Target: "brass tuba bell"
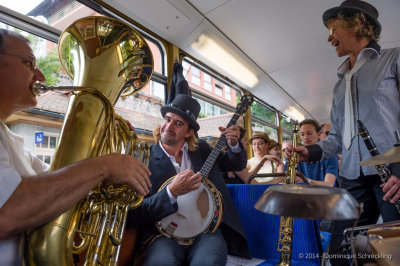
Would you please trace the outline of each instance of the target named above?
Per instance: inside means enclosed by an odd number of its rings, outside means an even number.
[[[150,49],[143,37],[133,28],[116,19],[98,16],[82,18],[76,21],[63,32],[59,40],[58,49],[59,57],[64,69],[73,80],[73,86],[65,88],[59,87],[48,87],[39,83],[34,89],[36,93],[48,90],[65,90],[72,91],[60,137],[60,141],[51,166],[50,172],[81,160],[109,153],[120,152],[140,154],[146,163],[149,157],[148,148],[145,144],[138,144],[136,135],[131,133],[125,121],[114,113],[114,105],[120,95],[126,91],[137,92],[149,81],[153,71],[153,57]],[[99,184],[83,199],[72,208],[52,221],[27,233],[24,242],[23,265],[73,265],[73,254],[86,253],[84,265],[116,265],[128,210],[139,206],[143,198],[130,187]]]

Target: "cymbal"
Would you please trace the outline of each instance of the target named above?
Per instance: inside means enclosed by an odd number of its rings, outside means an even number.
[[[259,199],[255,205],[256,209],[266,213],[281,216],[286,216],[305,219],[320,219],[343,220],[354,219],[358,218],[361,212],[361,207],[357,201],[353,198],[349,192],[343,189],[321,186],[297,185],[277,185],[268,187],[267,189]]]
[[[383,154],[375,156],[372,157],[368,159],[358,163],[361,166],[370,166],[384,164],[395,163],[400,162],[400,145],[396,145],[391,149]]]

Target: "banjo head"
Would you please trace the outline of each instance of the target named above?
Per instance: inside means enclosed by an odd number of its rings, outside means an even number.
[[[223,207],[221,194],[209,180],[205,180],[199,188],[177,198],[178,211],[170,215],[165,217],[160,221],[155,224],[160,233],[168,237],[173,237],[180,245],[191,245],[199,234],[206,232],[214,232],[222,220],[222,215]],[[160,190],[169,184],[173,180],[168,180],[169,182],[164,183]]]

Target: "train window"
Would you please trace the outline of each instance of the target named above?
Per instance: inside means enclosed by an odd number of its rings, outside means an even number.
[[[261,131],[267,133],[270,138],[276,140],[278,140],[278,134],[276,122],[276,113],[264,104],[258,101],[256,101],[252,104],[251,108],[252,120],[252,128],[253,132],[256,131]]]
[[[162,101],[164,101],[165,95],[165,85],[161,83],[155,81],[151,81],[151,96],[152,94],[155,98],[159,98]]]
[[[222,96],[222,93],[224,88],[224,84],[222,82],[218,81],[216,81],[215,84],[215,94],[219,96]]]
[[[272,139],[278,142],[278,132],[276,128],[268,125],[260,121],[254,121],[254,119],[253,118],[251,125],[252,123],[252,130],[253,132],[257,131],[266,132],[270,139]]]
[[[197,86],[201,86],[201,80],[200,75],[201,77],[200,71],[201,73],[200,69],[197,68],[192,66],[191,69],[191,80],[190,78],[191,83],[192,83]]]
[[[188,59],[184,59],[183,63],[183,73],[187,78],[193,96],[199,103],[201,108],[198,121],[199,121],[200,127],[199,136],[208,139],[219,136],[218,126],[226,126],[232,116],[237,104],[237,98],[240,98],[240,92],[226,81],[214,75],[202,66],[201,67],[196,65]],[[197,77],[200,77],[200,81],[193,80],[193,73],[196,73]],[[224,90],[229,90],[230,97],[225,97]],[[243,127],[243,119],[240,119],[239,124]],[[199,86],[198,84],[203,84],[203,86]]]
[[[251,110],[252,116],[253,116],[266,122],[273,125],[276,125],[276,113],[272,110],[268,108],[264,105],[261,103],[257,101],[256,101],[252,103]]]
[[[293,130],[293,125],[289,120],[288,122],[288,118],[284,117],[282,117],[281,122],[282,129],[288,132],[289,133],[291,133]]]
[[[224,95],[225,99],[228,99],[226,100],[231,101],[232,97],[230,96],[232,95],[231,92],[232,89],[228,87],[227,86],[224,90]]]
[[[282,140],[285,141],[292,141],[293,131],[293,125],[289,117],[284,116],[282,113],[280,123],[281,123],[282,133]]]
[[[212,91],[212,77],[209,75],[205,73],[204,74],[204,88],[209,91]]]
[[[0,7],[3,14],[0,20],[0,27],[19,32],[30,40],[32,49],[38,61],[39,68],[45,76],[47,85],[59,86],[72,85],[72,81],[64,71],[58,58],[57,45],[58,36],[70,25],[79,18],[93,15],[102,16],[96,11],[78,2],[69,0],[51,1],[16,1],[3,1],[1,3],[12,10]],[[167,81],[165,65],[165,51],[160,42],[151,36],[141,32],[152,52],[154,61],[154,70],[152,79],[138,94],[118,99],[114,110],[123,117],[131,122],[140,138],[146,139],[161,121],[160,108],[164,103],[165,93]],[[9,127],[18,134],[28,138],[34,140],[34,133],[38,131],[46,131],[54,133],[54,137],[47,138],[47,145],[53,149],[45,152],[38,150],[34,141],[26,141],[26,148],[33,153],[38,152],[46,162],[51,160],[55,146],[55,138],[60,133],[63,119],[69,100],[68,95],[55,92],[48,92],[38,97],[38,104],[35,108],[19,113],[12,118],[13,124]],[[41,116],[40,120],[34,118],[31,113]],[[35,35],[23,31],[24,29],[35,33]],[[32,21],[32,19],[40,21],[42,25]],[[17,25],[21,30],[12,27]]]
[[[183,61],[182,63],[183,69],[183,75],[187,81],[188,79],[189,81],[189,76],[190,72],[191,64],[190,65],[187,61]]]

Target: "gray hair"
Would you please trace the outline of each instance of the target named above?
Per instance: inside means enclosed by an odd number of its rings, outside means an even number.
[[[5,29],[0,29],[0,53],[6,52],[5,51],[6,47],[6,43],[5,40],[11,36],[19,39],[29,44],[30,42],[29,40],[20,34],[16,32]]]

